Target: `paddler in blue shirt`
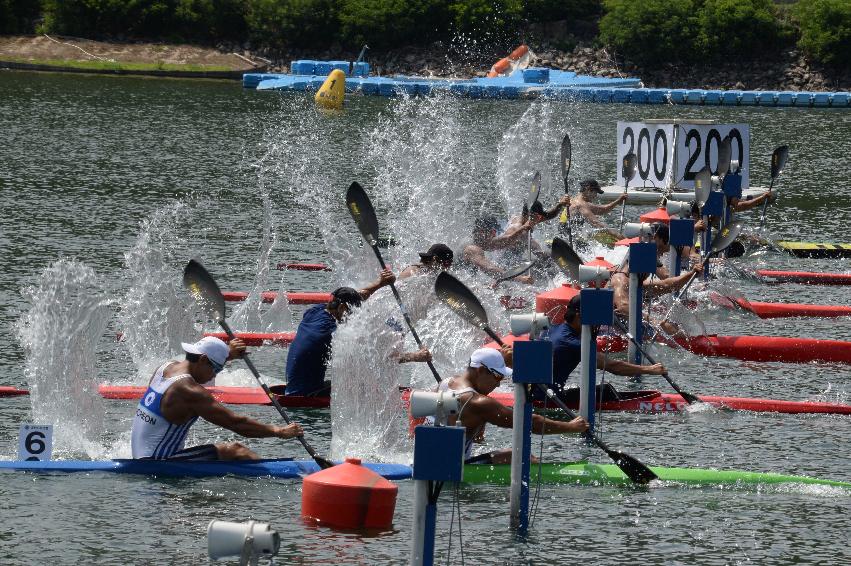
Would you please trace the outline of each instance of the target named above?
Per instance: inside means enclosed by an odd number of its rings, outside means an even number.
[[[473,456],[473,443],[481,440],[486,425],[491,424],[503,428],[513,428],[513,410],[488,395],[500,384],[503,378],[510,377],[513,372],[506,362],[507,357],[510,361],[511,351],[507,346],[502,351],[491,348],[476,349],[471,355],[468,365],[464,373],[442,381],[438,387],[438,391],[453,391],[458,399],[459,411],[456,416],[450,417],[449,424],[453,425],[462,423],[465,428],[465,463],[481,463],[500,464],[509,463],[511,459],[511,450],[499,450]],[[532,418],[532,432],[539,434],[556,434],[581,433],[588,429],[588,423],[582,416],[569,421],[554,420],[535,414]]]
[[[284,439],[293,438],[303,433],[301,426],[294,423],[282,427],[264,424],[245,416],[238,415],[214,399],[212,395],[203,385],[212,381],[230,359],[241,357],[245,351],[245,343],[235,339],[229,345],[216,337],[206,337],[195,343],[183,343],[182,347],[186,354],[185,360],[168,362],[157,369],[138,405],[132,425],[131,442],[132,457],[137,458],[189,461],[235,460],[258,459],[258,455],[240,443],[205,444],[184,449],[185,440],[190,428],[199,417],[245,437],[254,438],[278,437]]]
[[[326,397],[330,395],[331,383],[325,381],[326,370],[330,360],[333,335],[339,323],[344,322],[352,307],[360,307],[361,303],[380,288],[395,282],[395,276],[388,268],[380,272],[379,280],[358,291],[350,287],[340,287],[332,292],[332,299],[329,303],[312,307],[305,312],[297,330],[295,339],[289,347],[286,366],[287,383],[285,393],[287,395]],[[431,354],[424,348],[416,352],[402,353],[398,359],[399,363],[431,361]]]
[[[581,302],[580,295],[576,294],[569,302],[565,314],[565,322],[550,327],[547,334],[544,338],[550,340],[553,345],[553,390],[558,394],[564,392],[570,375],[579,364],[581,360]],[[639,365],[620,360],[608,359],[603,353],[596,351],[596,367],[610,372],[617,375],[628,376],[634,376],[643,374],[656,375],[661,375],[667,371],[661,363],[650,365]],[[536,388],[535,393],[536,397],[543,400],[544,396]]]

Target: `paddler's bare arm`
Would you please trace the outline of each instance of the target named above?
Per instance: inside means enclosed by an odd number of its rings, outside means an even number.
[[[570,203],[570,198],[568,195],[564,195],[559,201],[552,209],[544,211],[543,215],[542,215],[545,220],[551,220],[557,217],[560,213],[565,207],[569,207]]]
[[[390,269],[385,269],[380,272],[379,279],[359,291],[360,295],[363,300],[367,299],[380,288],[391,284],[395,282],[396,278]]]
[[[627,196],[625,194],[621,194],[618,198],[611,202],[605,205],[602,205],[588,202],[584,203],[588,211],[594,214],[606,214],[610,212],[621,203],[626,200]]]
[[[535,224],[534,220],[527,220],[526,222],[509,226],[505,232],[496,236],[489,241],[487,247],[488,251],[504,249],[514,244],[517,240],[525,235],[530,229],[534,228]]]
[[[292,438],[303,434],[301,426],[295,423],[287,425],[283,427],[264,424],[242,415],[237,414],[215,400],[209,392],[202,387],[189,387],[181,396],[184,405],[195,414],[211,423],[223,427],[247,438],[259,438],[276,437],[284,439]]]
[[[679,289],[684,286],[691,277],[696,273],[701,273],[703,270],[702,264],[698,264],[690,270],[684,272],[677,276],[659,280],[655,280],[651,282],[645,282],[644,289],[648,296],[657,296],[663,294],[672,292]]]
[[[759,196],[749,200],[735,199],[731,204],[731,208],[735,211],[739,212],[751,209],[761,205],[773,195],[772,191],[767,191]]]
[[[468,245],[463,251],[464,260],[474,265],[482,271],[489,274],[498,276],[503,273],[503,269],[499,266],[487,259],[482,248],[475,245]]]
[[[468,413],[472,409],[477,419],[502,428],[513,428],[513,413],[512,409],[503,405],[493,398],[482,395],[478,395],[465,406],[464,412]],[[537,434],[551,434],[574,433],[582,432],[588,429],[588,422],[581,417],[568,421],[559,421],[546,418],[540,415],[532,415],[532,431]],[[462,413],[462,422],[465,417]]]
[[[620,360],[611,359],[607,359],[604,354],[597,352],[597,368],[605,370],[617,375],[628,376],[643,375],[661,375],[667,371],[661,363],[650,365],[639,365]]]

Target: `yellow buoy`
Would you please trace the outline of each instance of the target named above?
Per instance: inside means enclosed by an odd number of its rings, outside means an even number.
[[[334,69],[328,76],[321,87],[315,95],[315,103],[322,108],[338,110],[342,108],[345,94],[345,74],[342,70]]]

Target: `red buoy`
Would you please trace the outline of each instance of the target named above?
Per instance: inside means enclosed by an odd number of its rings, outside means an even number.
[[[567,283],[565,283],[560,286],[535,296],[536,311],[542,313],[548,317],[552,324],[558,324],[563,323],[567,305],[572,298],[579,293],[578,289]]]
[[[375,472],[361,465],[360,459],[347,458],[345,463],[314,473],[304,478],[302,492],[302,517],[329,526],[347,529],[388,528],[392,523],[398,487]]]
[[[669,224],[670,220],[670,216],[667,211],[665,207],[659,207],[658,209],[642,215],[639,218],[641,222],[654,223],[660,223]]]
[[[639,237],[634,237],[632,238],[626,238],[619,240],[615,242],[614,246],[628,246],[633,243],[640,243],[640,240],[641,241]]]
[[[596,256],[595,259],[585,263],[585,265],[592,266],[599,266],[603,267],[607,269],[611,269],[615,267],[612,263],[608,262],[603,256]]]

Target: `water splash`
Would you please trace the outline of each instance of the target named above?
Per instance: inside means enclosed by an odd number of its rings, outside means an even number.
[[[26,355],[24,374],[29,387],[33,422],[40,424],[53,424],[55,452],[59,454],[84,452],[93,459],[105,452],[99,440],[103,431],[103,406],[97,390],[99,381],[96,360],[99,340],[103,337],[112,314],[112,303],[101,280],[91,268],[73,260],[60,259],[43,271],[36,285],[26,288],[21,292],[31,307],[17,322],[17,333]]]
[[[199,333],[194,326],[192,300],[182,287],[182,270],[186,263],[190,245],[180,226],[192,221],[192,207],[183,202],[177,202],[160,210],[143,222],[134,247],[125,254],[125,273],[128,289],[121,304],[118,320],[122,333],[122,341],[137,371],[137,376],[126,376],[134,383],[146,383],[156,367],[173,354],[181,350],[180,343]]]

